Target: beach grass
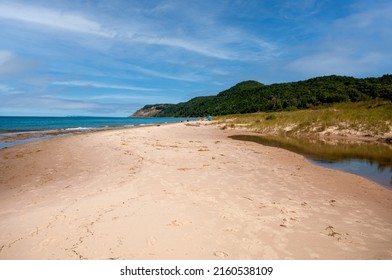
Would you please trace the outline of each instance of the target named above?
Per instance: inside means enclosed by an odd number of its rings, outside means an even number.
[[[273,112],[262,112],[250,114],[234,115],[223,116],[215,118],[222,128],[232,128],[245,127],[261,133],[272,134],[276,135],[281,134],[293,134],[332,133],[337,131],[342,132],[357,132],[362,135],[375,136],[380,136],[392,131],[392,101],[373,100],[371,101],[352,103],[341,103],[323,107],[305,110]]]

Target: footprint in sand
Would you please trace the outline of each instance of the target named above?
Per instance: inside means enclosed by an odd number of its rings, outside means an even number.
[[[148,239],[147,244],[151,247],[152,247],[156,245],[157,241],[157,239],[153,236],[152,236]]]
[[[182,222],[177,221],[179,220],[174,220],[169,224],[167,225],[170,226],[176,226],[177,227],[182,226]]]
[[[52,238],[48,238],[43,240],[39,243],[39,246],[41,249],[48,246],[54,239]]]
[[[216,251],[212,254],[215,256],[221,258],[227,258],[228,256],[228,254],[222,251]]]

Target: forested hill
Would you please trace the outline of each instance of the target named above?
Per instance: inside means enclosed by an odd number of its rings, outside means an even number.
[[[392,100],[392,75],[387,75],[377,78],[365,78],[361,79],[350,77],[333,75],[333,76],[318,77],[303,81],[265,85],[256,81],[244,81],[214,96],[197,97],[185,102],[177,104],[163,104],[147,105],[133,114],[133,116],[176,117],[200,117],[208,115],[220,115],[249,113],[261,111],[275,111],[305,109],[321,105],[335,103],[353,101],[351,102],[363,101],[378,98]]]

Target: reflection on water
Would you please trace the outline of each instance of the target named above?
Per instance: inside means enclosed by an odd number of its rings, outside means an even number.
[[[356,174],[368,178],[389,189],[392,190],[392,147],[381,143],[333,143],[317,140],[283,137],[244,135],[236,135],[229,137],[235,140],[250,141],[259,143],[264,145],[282,148],[304,155],[312,162],[319,165]]]

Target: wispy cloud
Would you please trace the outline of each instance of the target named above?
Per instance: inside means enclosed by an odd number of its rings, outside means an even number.
[[[29,113],[29,115],[34,115],[37,113],[32,110],[30,114],[31,108],[42,108],[37,115],[65,115],[69,114],[96,115],[103,115],[107,114],[111,115],[115,115],[119,113],[123,115],[126,112],[131,112],[131,110],[136,110],[141,104],[137,102],[125,102],[123,101],[118,103],[114,102],[107,102],[103,103],[94,101],[61,98],[42,96],[32,96],[24,94],[19,94],[21,95],[3,97],[0,105],[0,109],[4,106],[7,108],[13,108],[12,111],[18,112],[20,111]],[[10,109],[2,109],[5,111]]]
[[[233,59],[237,58],[229,51],[217,46],[213,46],[209,43],[203,40],[196,41],[193,39],[178,38],[163,36],[150,36],[146,35],[139,35],[130,37],[130,40],[136,42],[147,44],[164,46],[177,48],[200,54],[205,56],[210,57],[221,59]]]
[[[102,83],[91,81],[57,81],[52,83],[54,85],[70,86],[75,87],[90,87],[95,88],[116,89],[123,90],[140,91],[159,91],[160,89],[144,87],[129,86],[125,85],[110,84]]]
[[[166,47],[189,52],[212,58],[226,60],[243,60],[254,59],[257,57],[250,55],[254,52],[260,53],[266,51],[270,54],[272,44],[260,38],[253,38],[240,29],[230,28],[217,21],[213,21],[204,17],[199,19],[193,15],[192,23],[202,25],[196,29],[205,31],[199,31],[191,36],[187,35],[190,31],[176,32],[179,26],[165,24],[163,29],[159,21],[155,21],[145,16],[139,16],[133,20],[131,17],[117,19],[111,18],[100,19],[93,16],[66,10],[62,10],[31,5],[6,2],[0,4],[0,18],[15,21],[19,21],[38,26],[70,32],[88,34],[106,38],[127,44],[140,44]],[[244,55],[242,46],[238,51],[232,47],[236,45],[252,44],[254,46],[248,49],[247,55]],[[171,9],[171,5],[157,6],[151,10],[158,12]],[[186,14],[192,15],[192,13],[188,7]],[[179,17],[179,10],[173,17]],[[88,45],[87,41],[80,44]]]
[[[389,50],[392,49],[392,32],[389,26],[392,26],[392,3],[386,3],[381,6],[359,7],[351,13],[334,21],[330,26],[319,34],[319,39],[311,43],[302,46],[302,55],[288,63],[288,69],[293,71],[305,73],[308,76],[334,74],[364,76],[371,72],[375,75],[380,75],[389,71],[392,54]]]
[[[85,33],[107,37],[112,37],[116,35],[112,32],[105,31],[100,23],[78,14],[41,7],[23,4],[11,3],[0,3],[0,18],[25,22],[29,24],[37,24],[52,28],[75,32]]]
[[[5,78],[7,78],[19,75],[38,68],[39,64],[39,63],[36,62],[28,59],[23,59],[19,57],[12,52],[7,50],[0,50],[0,79]]]
[[[90,110],[97,106],[93,103],[90,103],[78,100],[66,99],[57,98],[49,97],[36,96],[32,96],[25,94],[15,96],[11,96],[3,99],[3,104],[10,106],[16,107],[37,106],[41,107],[41,106],[50,108],[59,109],[71,109],[75,110],[82,109],[86,109]]]
[[[168,74],[171,72],[161,72],[149,69],[140,66],[132,65],[134,66],[129,66],[129,68],[136,71],[140,73],[147,74],[145,75],[166,79],[182,81],[195,82],[203,80],[203,77],[193,74]]]
[[[0,50],[0,66],[1,66],[5,63],[12,59],[13,57],[13,56],[12,52],[5,50]]]
[[[366,34],[376,32],[391,35],[392,31],[390,27],[392,20],[391,16],[392,12],[392,2],[387,2],[382,4],[371,7],[361,7],[361,10],[356,11],[349,15],[340,19],[336,20],[335,25],[343,30],[360,32]]]
[[[334,50],[329,52],[306,56],[296,60],[287,65],[290,70],[304,73],[308,76],[313,77],[311,76],[330,75],[335,74],[337,75],[362,76],[370,70],[376,71],[380,64],[384,59],[382,55],[375,53],[370,53],[359,55],[352,54],[348,52]]]
[[[92,96],[86,99],[95,100],[122,100],[124,101],[129,100],[133,100],[138,101],[142,99],[147,99],[152,100],[157,99],[157,96],[153,95],[154,96],[148,95],[149,96],[144,95],[140,95],[134,94],[131,95],[127,94],[109,94],[105,95],[98,95]]]
[[[0,94],[10,94],[15,93],[15,89],[12,87],[6,84],[0,84]]]
[[[281,16],[288,19],[293,20],[302,20],[306,18],[314,15],[320,12],[321,8],[320,7],[323,1],[317,0],[307,0],[297,1],[285,0],[283,1],[279,1],[279,6],[278,11]]]

